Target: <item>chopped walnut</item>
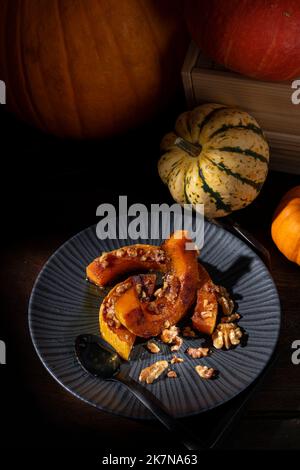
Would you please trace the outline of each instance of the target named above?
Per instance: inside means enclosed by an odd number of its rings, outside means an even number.
[[[179,278],[172,274],[167,274],[164,281],[163,286],[163,292],[168,300],[175,301],[179,293],[180,287],[180,283]]]
[[[208,379],[212,378],[215,374],[215,370],[213,368],[209,368],[208,366],[197,365],[195,368],[196,371],[201,378]]]
[[[209,352],[210,352],[209,348],[201,348],[203,347],[195,348],[189,347],[186,352],[189,355],[193,358],[200,358],[208,356]]]
[[[174,325],[169,328],[165,328],[162,332],[161,335],[161,339],[164,343],[168,343],[169,344],[173,343],[176,337],[178,336],[179,332],[179,328]]]
[[[187,327],[184,327],[182,334],[185,337],[196,337],[196,333],[195,332],[190,326],[185,326]]]
[[[168,378],[177,378],[177,373],[175,371],[171,370],[170,369],[167,373]]]
[[[234,303],[229,294],[226,288],[222,286],[218,286],[216,287],[217,297],[218,303],[220,304],[224,315],[228,315],[232,314],[234,307]]]
[[[115,292],[117,295],[121,295],[122,294],[131,287],[131,283],[129,282],[125,282],[127,283],[122,283],[118,286],[116,288]]]
[[[107,268],[109,266],[109,262],[105,259],[101,260],[100,261],[101,265],[103,268]]]
[[[149,302],[148,306],[148,310],[154,313],[157,313],[157,307],[155,303],[156,302]]]
[[[105,304],[103,308],[103,311],[106,315],[108,325],[114,327],[119,328],[121,325],[115,314],[113,299],[109,299],[111,300]]]
[[[150,340],[150,341],[147,342],[147,346],[148,350],[152,353],[159,353],[160,351],[160,349],[158,345],[154,342]]]
[[[171,346],[171,351],[178,351],[182,345],[183,343],[183,339],[178,336],[176,336],[174,340],[174,344],[175,345]]]
[[[137,291],[138,296],[142,295],[142,284],[138,283],[137,283],[135,287],[136,289],[136,293]],[[146,297],[146,294],[147,293],[143,292],[145,295]]]
[[[118,249],[116,252],[116,256],[119,257],[124,257],[125,255],[125,250],[122,248]]]
[[[185,361],[184,360],[183,358],[180,358],[175,355],[173,355],[173,356],[170,362],[171,362],[171,364],[181,363]]]
[[[137,249],[134,247],[128,247],[127,250],[127,255],[130,257],[137,257],[138,253],[137,254]]]
[[[210,318],[214,315],[213,314],[211,311],[203,311],[198,314],[204,319],[209,318]]]
[[[227,323],[234,322],[240,319],[241,317],[238,313],[234,313],[228,316],[225,316],[221,318],[221,322],[223,323]]]
[[[158,289],[154,292],[154,296],[159,298],[160,297],[163,295],[163,290],[164,289],[160,288]]]
[[[155,380],[168,368],[168,362],[164,360],[160,360],[162,361],[158,361],[151,365],[143,369],[140,373],[139,377],[139,381],[144,382],[148,383],[146,384],[151,384]]]
[[[231,346],[238,345],[242,336],[242,332],[240,328],[236,324],[232,323],[220,323],[216,328],[213,334],[212,333],[213,344],[215,348],[220,349],[224,347],[229,350]]]

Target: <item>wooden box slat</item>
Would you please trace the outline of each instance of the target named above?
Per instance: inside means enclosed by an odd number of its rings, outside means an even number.
[[[275,170],[300,174],[300,105],[294,105],[291,100],[292,90],[290,82],[278,83],[255,80],[227,70],[223,67],[217,65],[203,56],[195,44],[190,44],[182,70],[182,77],[188,108],[191,109],[197,105],[206,102],[216,102],[239,107],[247,111],[255,117],[265,132],[270,145],[271,151],[270,167]]]

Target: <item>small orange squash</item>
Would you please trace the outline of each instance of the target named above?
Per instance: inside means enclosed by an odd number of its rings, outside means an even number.
[[[280,202],[274,214],[271,230],[272,238],[278,249],[291,261],[299,265],[300,265],[300,186],[296,186],[286,193]]]

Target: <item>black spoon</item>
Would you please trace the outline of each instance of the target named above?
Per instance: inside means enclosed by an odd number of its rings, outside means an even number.
[[[89,334],[77,336],[75,343],[75,350],[77,358],[84,370],[93,375],[105,380],[110,380],[120,382],[125,385],[144,406],[173,434],[175,439],[185,446],[188,450],[204,450],[206,446],[192,435],[181,423],[170,415],[160,401],[147,389],[129,377],[128,371],[129,367],[121,359],[118,354],[114,351],[98,336]]]

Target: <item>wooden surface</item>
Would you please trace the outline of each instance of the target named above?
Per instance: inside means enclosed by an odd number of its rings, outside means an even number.
[[[4,220],[1,265],[2,308],[1,313],[0,338],[7,341],[7,365],[0,369],[1,389],[0,413],[6,432],[2,440],[7,446],[81,448],[96,446],[99,450],[106,447],[125,447],[133,449],[168,447],[178,448],[165,430],[155,423],[138,422],[99,412],[70,395],[49,375],[37,357],[30,339],[27,321],[28,301],[34,281],[43,265],[56,248],[78,231],[96,222],[96,207],[103,202],[116,202],[118,195],[127,194],[130,202],[171,202],[170,195],[157,176],[156,163],[160,138],[165,131],[169,130],[176,115],[183,105],[180,101],[173,110],[159,122],[149,126],[135,134],[106,143],[90,143],[64,142],[41,135],[5,116],[0,115],[3,133],[6,138],[5,154],[8,167],[5,174],[6,185],[2,187],[2,216]],[[286,260],[277,250],[270,239],[270,224],[273,211],[283,193],[292,186],[299,183],[299,177],[285,174],[271,173],[258,199],[248,208],[233,217],[249,230],[270,250],[274,277],[281,299],[283,311],[278,360],[260,389],[251,400],[243,416],[224,441],[221,448],[282,449],[298,449],[300,430],[300,367],[291,363],[291,343],[300,337],[300,268]],[[188,425],[197,432],[203,432],[200,416],[187,420]]]
[[[239,107],[254,116],[264,130],[273,151],[273,158],[271,162],[271,169],[300,174],[300,138],[299,134],[300,106],[292,103],[291,98],[292,94],[295,90],[291,88],[291,82],[284,83],[259,81],[228,70],[215,64],[203,56],[193,41],[188,50],[182,70],[182,77],[187,103],[190,109],[201,103],[214,102]]]

